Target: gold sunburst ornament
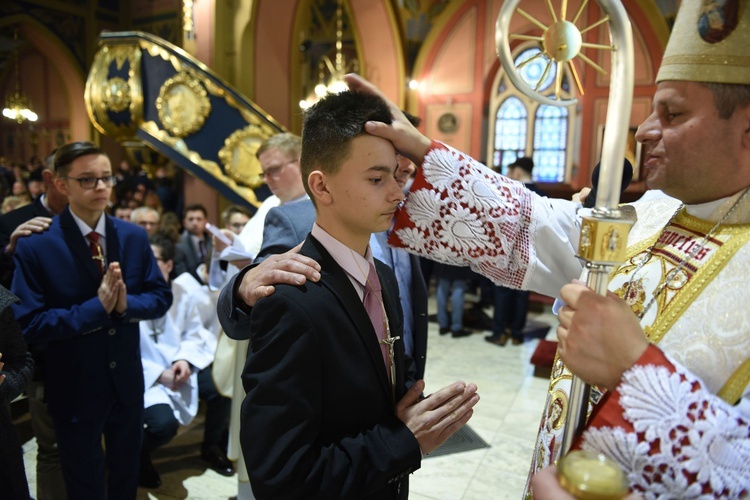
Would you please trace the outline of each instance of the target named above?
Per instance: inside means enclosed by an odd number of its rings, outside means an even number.
[[[501,20],[499,17],[496,42],[498,46],[498,53],[505,68],[509,67],[506,61],[511,61],[509,50],[507,55],[503,54],[502,45],[507,46],[506,40],[500,38],[506,36],[510,40],[523,40],[540,42],[541,52],[518,65],[515,69],[519,70],[538,58],[545,57],[548,61],[543,73],[536,86],[533,90],[537,92],[551,70],[553,63],[556,67],[555,76],[555,100],[557,105],[572,105],[576,100],[561,101],[563,70],[566,65],[573,78],[580,95],[585,94],[577,70],[573,63],[573,59],[578,58],[602,74],[607,74],[605,70],[580,51],[584,48],[613,51],[616,46],[590,43],[583,41],[583,34],[599,26],[609,23],[611,17],[607,15],[580,30],[577,25],[589,0],[583,0],[575,14],[571,20],[567,20],[568,0],[562,0],[558,14],[552,6],[551,0],[546,0],[546,4],[552,20],[548,26],[520,8],[515,9],[517,13],[542,30],[542,34],[538,36],[517,34],[507,34],[499,28]]]

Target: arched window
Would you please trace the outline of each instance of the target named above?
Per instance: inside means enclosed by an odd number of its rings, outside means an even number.
[[[523,103],[519,98],[511,96],[504,101],[498,110],[496,118],[495,133],[495,150],[493,156],[493,165],[501,165],[504,169],[518,157],[524,155],[527,131],[527,110]]]
[[[494,119],[491,123],[491,139],[488,143],[491,150],[492,166],[503,173],[507,173],[507,166],[520,156],[532,157],[535,164],[533,175],[535,181],[546,182],[564,182],[569,179],[572,166],[570,151],[573,143],[570,131],[574,129],[575,113],[568,108],[544,105],[530,99],[513,87],[502,69],[496,78],[491,108],[494,112]],[[515,61],[516,68],[523,64],[519,71],[520,76],[533,88],[545,95],[554,94],[554,84],[556,77],[556,65],[552,64],[547,72],[548,60],[537,46],[526,45],[517,50]],[[565,72],[562,76],[562,98],[570,99],[570,87],[568,83],[568,76]]]

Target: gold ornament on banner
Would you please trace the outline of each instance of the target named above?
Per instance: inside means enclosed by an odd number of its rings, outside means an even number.
[[[196,77],[185,71],[180,73],[165,81],[161,88],[155,103],[162,126],[174,137],[184,137],[200,130],[211,111],[211,105],[205,88]]]

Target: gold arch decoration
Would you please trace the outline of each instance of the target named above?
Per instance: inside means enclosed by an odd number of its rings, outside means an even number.
[[[85,100],[87,112],[92,123],[102,134],[113,137],[117,140],[134,136],[143,117],[143,95],[141,83],[141,49],[136,45],[124,45],[105,46],[96,54],[85,86]],[[109,78],[109,69],[114,61],[117,70],[121,70],[127,61],[128,65],[127,79],[118,76]],[[129,118],[119,123],[114,122],[109,112],[120,113],[125,112],[129,113]]]

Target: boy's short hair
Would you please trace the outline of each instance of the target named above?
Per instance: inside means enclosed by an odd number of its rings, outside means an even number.
[[[301,169],[307,193],[314,200],[307,182],[308,175],[316,169],[328,174],[335,174],[350,153],[352,140],[365,132],[364,125],[367,121],[378,121],[388,124],[392,122],[391,111],[386,102],[378,96],[348,90],[337,94],[328,94],[315,104],[306,110],[304,117],[302,136]]]
[[[256,158],[259,158],[261,154],[270,149],[276,149],[293,158],[296,160],[300,157],[302,145],[302,139],[297,135],[290,133],[281,133],[270,137],[262,143],[256,152]]]
[[[150,246],[151,245],[160,249],[160,258],[164,261],[174,261],[176,250],[174,242],[166,235],[158,231],[155,234],[149,237]]]
[[[59,177],[66,177],[74,160],[80,157],[90,155],[100,155],[107,156],[105,152],[97,146],[88,141],[79,141],[66,144],[59,148],[56,152],[54,158],[54,168],[55,174]]]

